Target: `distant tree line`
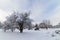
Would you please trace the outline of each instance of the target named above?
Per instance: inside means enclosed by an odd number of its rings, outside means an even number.
[[[36,30],[43,29],[54,28],[58,28],[56,27],[60,28],[60,23],[57,27],[57,24],[56,26],[52,26],[52,25],[49,20],[44,20],[38,24],[35,24],[35,25],[31,22],[35,21],[29,17],[31,13],[29,12],[22,13],[16,12],[14,11],[12,14],[6,17],[6,22],[5,20],[2,24],[0,21],[0,29],[1,27],[4,31],[5,33],[7,30],[11,30],[12,32],[16,29],[17,29],[21,32],[19,33],[22,33],[24,29],[28,29],[29,30],[33,29]]]

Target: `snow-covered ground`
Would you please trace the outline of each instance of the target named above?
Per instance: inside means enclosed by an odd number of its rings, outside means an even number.
[[[0,40],[60,40],[60,34],[55,34],[55,30],[58,30],[56,29],[51,29],[45,30],[47,29],[40,29],[39,31],[31,30],[24,30],[24,32],[22,33],[17,32],[19,31],[12,32],[6,31],[8,32],[2,32],[4,31],[0,30]],[[52,36],[53,35],[55,36]]]

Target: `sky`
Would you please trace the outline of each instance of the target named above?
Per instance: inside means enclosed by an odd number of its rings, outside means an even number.
[[[60,0],[0,0],[0,21],[3,21],[7,19],[5,17],[9,15],[15,10],[15,11],[22,12],[31,11],[30,19],[31,18],[32,20],[33,18],[35,23],[39,23],[43,20],[50,20],[51,22],[51,24],[55,25],[59,23],[60,23]]]

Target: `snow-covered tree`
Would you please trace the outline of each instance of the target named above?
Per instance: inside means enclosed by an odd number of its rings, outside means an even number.
[[[7,19],[4,23],[5,26],[4,27],[5,31],[9,29],[11,29],[12,33],[13,31],[13,30],[17,28],[20,32],[24,32],[23,31],[24,28],[28,28],[30,30],[32,27],[32,21],[29,17],[30,13],[29,12],[21,13],[17,12],[13,12],[13,13],[5,18]]]
[[[56,26],[55,24],[53,28],[60,28],[60,23],[59,22]]]
[[[21,14],[17,19],[17,20],[19,27],[20,32],[22,33],[24,28],[28,27],[30,30],[32,26],[31,25],[32,20],[29,18],[30,13],[24,12],[26,13],[21,13]],[[25,26],[24,27],[24,25],[25,25]]]
[[[35,30],[39,30],[38,24],[35,25]]]
[[[18,27],[16,20],[18,16],[17,16],[16,12],[13,12],[13,13],[5,18],[7,19],[4,23],[4,31],[9,30],[7,29],[11,29],[12,33],[14,29]]]

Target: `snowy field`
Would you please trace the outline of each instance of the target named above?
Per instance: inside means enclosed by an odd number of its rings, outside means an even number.
[[[49,30],[43,29],[38,30],[40,31],[30,30],[24,30],[24,32],[22,33],[17,32],[19,31],[11,32],[12,31],[2,32],[4,31],[0,30],[0,40],[60,40],[60,34],[56,34],[55,31],[56,30],[58,29],[47,29]],[[53,35],[55,36],[52,36]]]

